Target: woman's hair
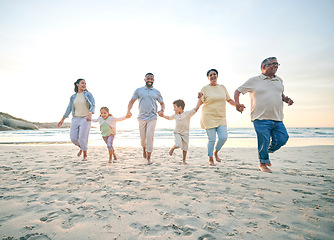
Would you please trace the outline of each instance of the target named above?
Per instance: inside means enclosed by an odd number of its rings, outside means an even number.
[[[79,84],[82,80],[86,80],[84,79],[80,79],[82,78],[78,79],[75,83],[74,81],[74,90],[77,94],[78,91],[78,87],[77,84]],[[87,88],[86,91],[88,92]]]
[[[207,71],[207,77],[208,77],[210,72],[212,71],[216,72],[216,73],[218,77],[218,71],[215,69],[211,69]]]
[[[105,110],[109,115],[107,116],[111,116],[113,115],[109,113],[109,108],[107,107],[102,107],[101,106],[100,111],[103,110]]]

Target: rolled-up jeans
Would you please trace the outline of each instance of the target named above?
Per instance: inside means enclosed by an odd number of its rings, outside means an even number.
[[[254,120],[253,123],[257,136],[259,161],[262,163],[270,163],[269,157],[269,153],[272,153],[276,151],[281,147],[287,143],[289,136],[285,127],[282,121],[266,120]]]
[[[227,139],[228,134],[227,133],[227,127],[223,125],[221,125],[215,128],[206,129],[206,131],[208,138],[208,155],[209,157],[213,157],[213,152],[216,139],[216,133],[218,136],[218,140],[215,148],[217,151],[221,151],[220,150],[226,141]]]
[[[141,141],[141,145],[144,149],[145,146],[146,152],[152,153],[151,152],[153,151],[154,133],[156,125],[157,119],[149,120],[144,120],[138,119],[139,123],[139,129]]]
[[[87,151],[88,147],[88,139],[91,125],[91,121],[86,121],[87,117],[82,117],[82,118],[74,116],[72,119],[70,131],[70,137],[72,142],[76,145],[80,145],[81,150],[83,151]]]

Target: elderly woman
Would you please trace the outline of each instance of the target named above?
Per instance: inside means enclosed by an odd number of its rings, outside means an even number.
[[[208,137],[208,148],[209,164],[214,166],[213,154],[217,162],[221,162],[218,153],[224,144],[227,139],[226,106],[226,102],[228,102],[235,107],[235,102],[230,98],[229,94],[224,85],[217,84],[218,72],[216,69],[211,69],[207,72],[207,76],[210,82],[207,86],[203,87],[200,93],[201,100],[203,103],[203,105],[200,124],[202,129],[205,129]],[[215,145],[216,139],[216,135],[218,135],[218,140],[216,146]],[[216,150],[214,152],[214,145]]]
[[[66,111],[63,117],[59,123],[58,122],[58,127],[61,127],[65,120],[71,112],[73,116],[71,124],[70,135],[71,140],[74,144],[80,148],[77,156],[81,156],[83,152],[83,160],[87,160],[88,139],[91,125],[91,119],[95,109],[95,101],[93,96],[86,88],[86,81],[83,79],[78,79],[74,84],[74,89],[75,93],[70,97],[70,101]]]

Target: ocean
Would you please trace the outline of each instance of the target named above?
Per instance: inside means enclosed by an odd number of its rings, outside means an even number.
[[[0,144],[71,144],[69,136],[69,129],[59,128],[55,129],[23,130],[3,131],[0,132]],[[334,145],[334,128],[287,128],[290,138],[286,146],[293,146],[328,145]],[[256,134],[253,128],[228,128],[228,139],[224,147],[257,147]],[[121,146],[140,147],[139,132],[137,128],[132,130],[119,130],[114,141],[114,147]],[[174,140],[173,129],[156,129],[155,134],[154,146],[159,147],[172,147]],[[205,130],[201,129],[190,129],[190,147],[206,147],[207,141],[207,136]],[[102,139],[98,128],[91,128],[89,143],[90,146],[104,146],[105,144]]]

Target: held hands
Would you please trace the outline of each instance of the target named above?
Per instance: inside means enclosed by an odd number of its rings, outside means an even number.
[[[289,105],[288,106],[292,105],[294,103],[292,99],[287,96],[285,96],[283,100],[285,102]]]
[[[203,95],[203,93],[202,92],[198,92],[198,98],[200,99]]]
[[[86,119],[87,121],[91,121],[92,119],[92,113],[89,113]]]
[[[161,111],[158,111],[158,115],[161,117],[165,116],[164,115],[164,111],[163,110],[159,110]]]
[[[126,115],[126,118],[131,118],[132,116],[132,114],[129,110]]]
[[[241,114],[243,112],[246,107],[242,104],[238,103],[236,103],[236,110],[240,112]]]

